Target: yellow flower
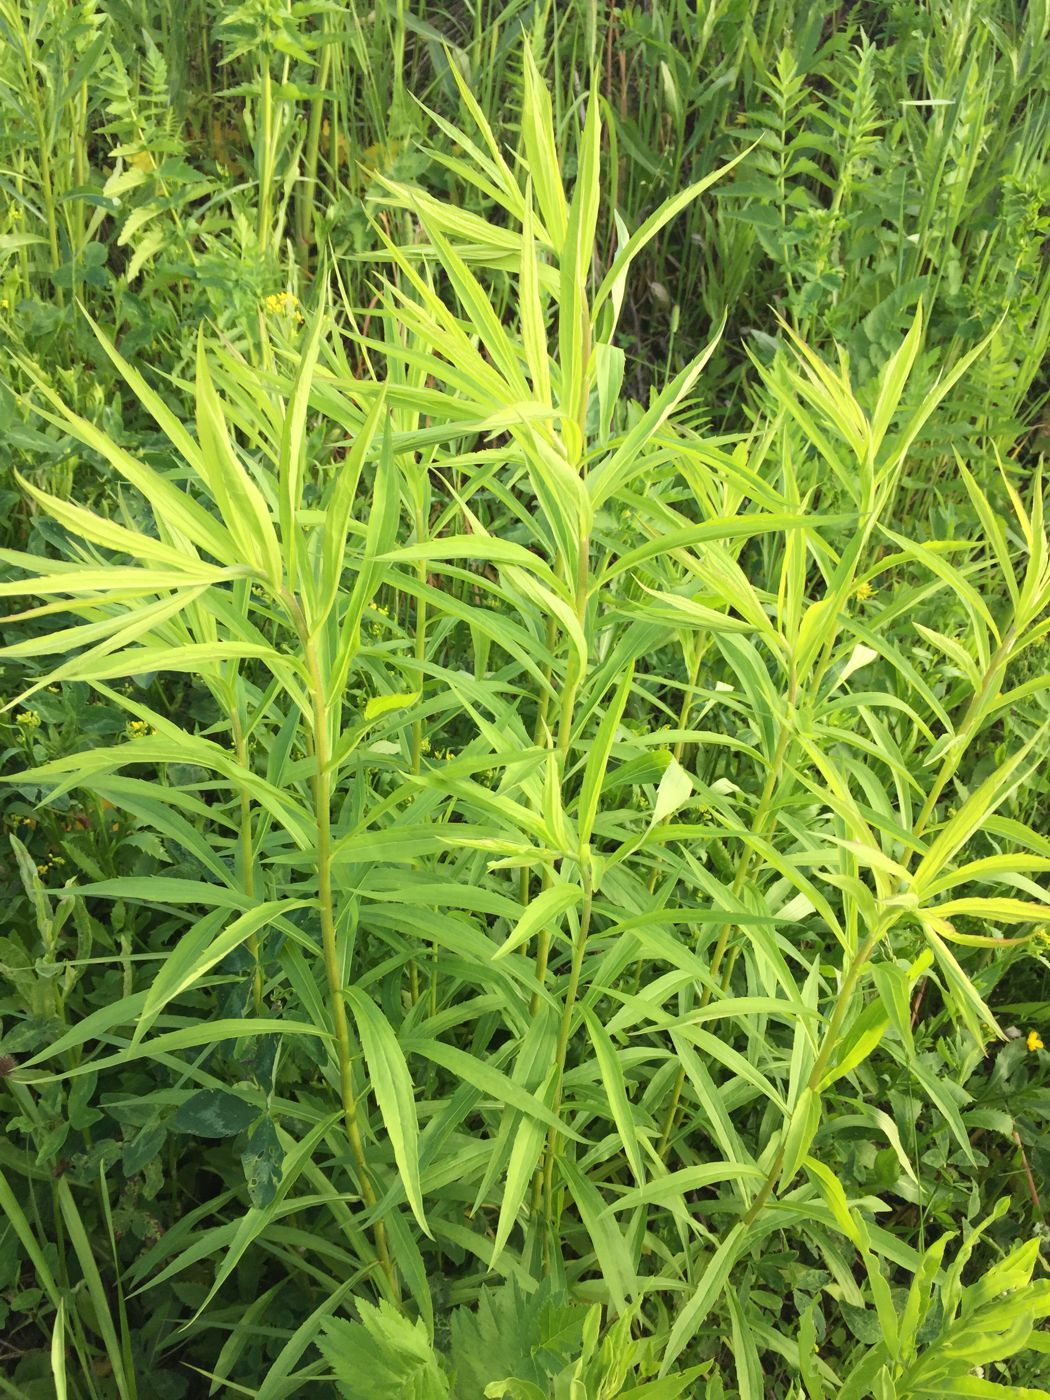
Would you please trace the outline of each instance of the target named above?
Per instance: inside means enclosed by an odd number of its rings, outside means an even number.
[[[272,314],[279,314],[291,317],[298,323],[302,322],[304,318],[300,308],[300,303],[295,295],[287,291],[283,291],[279,293],[269,295],[265,298],[263,304],[266,311]]]
[[[1026,1040],[1026,1045],[1028,1052],[1033,1053],[1044,1048],[1044,1043],[1037,1031],[1031,1030],[1028,1034]]]
[[[863,602],[868,600],[874,596],[877,591],[869,582],[865,580],[860,583],[856,588],[853,595],[855,600]]]
[[[32,710],[28,710],[19,713],[16,717],[16,724],[26,730],[34,729],[39,726],[41,722],[38,713]]]

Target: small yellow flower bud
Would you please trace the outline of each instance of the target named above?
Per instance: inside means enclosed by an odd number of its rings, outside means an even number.
[[[304,318],[300,308],[298,298],[290,292],[282,291],[283,292],[268,295],[263,302],[264,309],[271,314],[288,316],[298,323],[302,322]]]

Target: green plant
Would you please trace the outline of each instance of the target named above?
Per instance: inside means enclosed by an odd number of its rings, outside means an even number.
[[[466,200],[376,168],[368,186],[370,256],[319,272],[307,324],[285,310],[229,339],[204,333],[162,389],[99,328],[141,450],[75,403],[42,363],[15,351],[25,413],[98,465],[107,490],[94,510],[23,477],[42,547],[3,551],[2,597],[35,600],[11,618],[8,773],[18,882],[3,1043],[13,1142],[0,1151],[10,1257],[40,1280],[18,1330],[47,1329],[46,1382],[131,1396],[147,1366],[178,1394],[177,1363],[271,1397],[321,1382],[420,1393],[676,1395],[1021,1395],[1048,1305],[1036,1268],[1039,1191],[1017,1166],[1040,1113],[1044,1050],[1003,1048],[1016,1102],[990,1113],[988,1048],[1007,1034],[1000,987],[1045,965],[1049,848],[1039,826],[1050,574],[1041,473],[986,395],[988,435],[968,393],[1000,346],[1001,327],[969,346],[942,338],[936,298],[865,329],[863,354],[821,353],[823,293],[874,138],[875,56],[860,45],[856,109],[833,100],[842,196],[810,246],[806,330],[773,322],[742,383],[719,364],[721,331],[644,395],[631,394],[631,280],[714,186],[728,193],[768,142],[680,190],[631,228],[604,197],[615,158],[602,85],[550,94],[529,45],[522,48],[516,159],[455,64],[447,72],[464,120],[433,116],[443,142],[432,163]],[[756,77],[777,76],[782,233],[821,140],[788,131],[825,120],[802,79],[814,36]],[[733,383],[748,411],[728,438],[696,421],[707,383]],[[993,1210],[980,1178],[990,1166],[1017,1173],[1012,1215]],[[974,1223],[953,1263],[928,1238],[932,1221]],[[70,852],[69,880],[32,854],[44,834]],[[273,130],[255,146],[260,171],[292,157]],[[90,693],[108,718],[79,742],[78,704]],[[283,197],[253,223],[260,242],[294,209]],[[252,99],[262,112],[272,54],[262,53]],[[91,837],[60,831],[68,813],[91,814]],[[365,307],[354,278],[383,268]],[[963,421],[955,452],[936,433]],[[595,24],[572,41],[597,54]],[[938,505],[917,513],[922,480]]]

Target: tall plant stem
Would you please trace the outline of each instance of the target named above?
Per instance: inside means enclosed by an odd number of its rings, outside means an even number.
[[[839,991],[822,1043],[806,1084],[806,1089],[814,1093],[818,1092],[838,1040],[843,1018],[863,970],[885,930],[882,925],[878,925],[859,947],[848,968]],[[753,1223],[771,1195],[784,1163],[786,1139],[784,1135],[769,1171],[757,1195],[743,1218],[745,1227]]]
[[[24,245],[19,248],[17,256],[21,282],[22,295],[26,298],[30,297],[32,288],[28,247]],[[24,203],[25,172],[26,160],[24,152],[20,154],[15,174],[15,190],[19,207]]]
[[[77,127],[72,153],[73,166],[71,184],[77,188],[86,188],[89,180],[88,134],[89,91],[86,79],[81,85],[71,103]],[[77,253],[82,253],[87,214],[86,204],[78,200],[73,205],[71,215],[77,226]]]
[[[698,644],[692,663],[689,668],[689,675],[679,712],[678,729],[684,731],[688,722],[693,702],[693,693],[697,683],[703,650]],[[650,897],[654,894],[659,877],[661,866],[659,854],[654,859],[646,888]],[[644,960],[640,955],[635,964],[633,991],[636,995],[640,988],[644,964]],[[686,740],[682,731],[672,751],[674,760],[680,762],[684,753]]]
[[[589,932],[593,893],[593,877],[589,852],[585,851],[581,855],[581,879],[583,895],[579,927],[575,938],[569,980],[563,1005],[555,1061],[555,1080],[552,1107],[552,1112],[557,1116],[561,1105],[562,1085],[573,1016]],[[545,1254],[553,1225],[554,1166],[559,1143],[559,1131],[553,1124],[548,1131],[543,1178],[543,1191],[546,1229],[545,1234]]]
[[[254,869],[254,848],[251,801],[247,788],[241,784],[239,791],[240,807],[240,877],[243,890],[248,900],[254,900],[255,894]],[[261,1014],[263,1007],[263,982],[259,948],[258,933],[253,930],[248,939],[248,947],[254,964],[253,997],[256,1014]],[[243,770],[248,768],[247,742],[236,705],[231,708],[234,746],[238,764]]]
[[[570,744],[576,699],[583,676],[584,659],[574,652],[570,657],[565,690],[560,708],[558,738],[558,747],[564,775],[564,765]],[[586,612],[589,584],[589,570],[590,536],[584,533],[580,539],[577,563],[575,592],[576,612],[581,631],[585,631]]]
[[[264,56],[261,70],[260,89],[260,131],[256,133],[260,144],[258,167],[259,173],[259,210],[257,235],[260,252],[264,260],[269,250],[271,228],[272,170],[272,138],[273,114],[272,81],[268,56]]]
[[[1002,672],[1009,660],[1017,637],[1016,619],[1004,636],[992,657],[982,678],[980,688],[973,694],[957,734],[957,739],[962,741],[950,748],[924,803],[914,829],[915,835],[920,835],[928,824],[945,788],[957,770],[980,721],[988,701],[995,694],[1002,677]],[[912,858],[909,851],[904,858],[906,863]]]
[[[26,69],[27,85],[31,93],[38,148],[38,165],[41,189],[47,224],[51,271],[55,272],[60,266],[60,257],[57,218],[51,160],[51,154],[44,111],[28,33],[23,34],[23,45]],[[57,283],[54,287],[54,295],[58,306],[64,306],[64,291]]]
[[[550,929],[544,928],[538,934],[536,952],[536,974],[538,985],[532,996],[530,1004],[530,1015],[535,1016],[539,1011],[541,988],[545,982],[550,948]],[[550,695],[549,685],[552,669],[548,666],[544,672],[547,683],[540,691],[537,702],[537,714],[533,737],[534,744],[539,747],[543,742],[547,727]],[[524,867],[520,873],[519,898],[523,908],[528,905],[530,897],[530,876],[528,867]],[[556,621],[551,617],[547,627],[547,647],[550,652],[556,643]],[[549,870],[544,868],[541,879],[541,888],[548,888],[551,879]]]
[[[421,698],[423,688],[428,614],[422,587],[416,601],[414,635],[414,659],[416,667],[416,690]],[[413,774],[417,776],[421,773],[424,734],[422,719],[418,718],[412,722],[411,737],[411,762]],[[435,941],[431,949],[430,987],[429,994],[431,1016],[437,1015],[439,948]],[[415,501],[414,518],[415,538],[417,543],[423,544],[427,536],[427,526],[421,497]],[[415,958],[409,963],[410,995],[413,1006],[418,1002],[420,994],[419,970]],[[427,585],[427,565],[424,559],[417,563],[416,574],[421,586]]]
[[[414,659],[416,666],[416,686],[421,695],[424,679],[423,667],[426,655],[427,615],[426,599],[421,593],[417,600],[415,616]],[[412,728],[412,772],[418,776],[420,772],[423,741],[422,719],[415,719]],[[421,544],[426,541],[426,524],[421,510],[416,516],[415,531],[417,541]],[[427,569],[425,560],[417,564],[417,577],[421,585],[426,585]]]
[[[334,911],[331,838],[331,756],[329,740],[329,719],[324,679],[316,645],[303,620],[299,624],[311,698],[314,753],[316,768],[313,784],[317,845],[316,855],[322,948],[329,995],[329,1008],[335,1034],[343,1115],[346,1134],[359,1179],[362,1198],[369,1210],[376,1205],[377,1199],[369,1174],[352,1081],[352,1058],[350,1034],[343,994],[343,977],[338,951]],[[394,1298],[399,1298],[399,1287],[382,1220],[377,1220],[373,1228],[377,1254]]]
[[[578,989],[591,913],[593,877],[589,851],[580,852],[581,873],[584,895],[579,930],[574,944],[569,982],[563,1009],[556,1056],[556,1069],[553,1112],[557,1114],[561,1099],[561,1086],[574,1006]],[[566,688],[561,698],[558,729],[558,761],[563,782],[570,743],[576,697],[583,673],[582,658],[574,652],[570,657]],[[538,1209],[541,1197],[544,1201],[545,1221],[543,1249],[545,1261],[549,1256],[549,1244],[553,1220],[553,1172],[558,1143],[558,1132],[553,1126],[548,1133],[545,1162],[535,1178],[533,1188],[533,1209]],[[585,625],[590,573],[589,563],[590,541],[588,534],[581,534],[577,559],[575,597],[577,619],[583,632]],[[538,938],[536,970],[538,986],[531,1003],[533,1016],[538,1012],[541,992],[546,981],[550,944],[550,931],[544,928]],[[549,884],[550,874],[544,871],[544,885]],[[546,728],[546,708],[540,719]],[[553,638],[554,631],[552,623],[548,635]]]
[[[583,673],[582,659],[573,652],[568,665],[566,686],[561,699],[558,722],[558,760],[563,781],[571,734],[576,698]],[[582,535],[580,541],[577,563],[576,590],[576,613],[582,632],[585,622],[590,573],[589,566],[590,539],[588,535]],[[536,1014],[539,1005],[540,993],[546,981],[550,944],[550,931],[544,928],[537,937],[536,974],[539,986],[533,996],[531,1004],[532,1015]],[[547,692],[543,691],[536,729],[537,743],[546,727],[547,715]],[[525,904],[528,891],[528,874],[523,872],[521,888]],[[553,644],[555,626],[552,620],[548,627],[548,640]],[[549,882],[549,875],[544,874],[544,888]]]
[[[393,58],[392,71],[394,88],[393,99],[393,113],[398,126],[405,118],[405,54],[406,32],[404,0],[395,0],[395,28],[393,38]]]
[[[775,753],[767,774],[752,827],[752,835],[763,835],[772,814],[772,804],[787,752],[791,730],[786,723],[781,731]],[[669,1107],[657,1149],[661,1160],[666,1160],[670,1139],[675,1127],[686,1076],[684,1068],[680,1067],[677,1073]],[[733,924],[727,923],[721,926],[710,966],[711,982],[701,990],[700,1010],[709,1004],[712,993],[712,986],[718,977],[726,953]],[[734,898],[739,896],[749,873],[754,855],[753,847],[749,846],[743,854],[731,887]],[[729,966],[727,974],[733,969]]]
[[[320,95],[312,99],[307,133],[303,180],[298,194],[297,215],[297,232],[302,266],[308,269],[310,262],[310,221],[315,200],[325,97]],[[332,54],[332,45],[328,42],[323,42],[317,84],[322,93],[328,85]],[[327,33],[327,20],[322,18],[322,33]]]

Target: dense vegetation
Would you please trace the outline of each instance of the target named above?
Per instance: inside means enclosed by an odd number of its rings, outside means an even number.
[[[0,857],[0,1394],[17,1398],[332,1394],[357,1399],[915,1400],[1050,1395],[1047,1171],[1050,561],[1044,512],[1050,322],[1050,11],[1018,0],[493,4],[355,6],[312,0],[0,0],[0,677],[4,842]]]

